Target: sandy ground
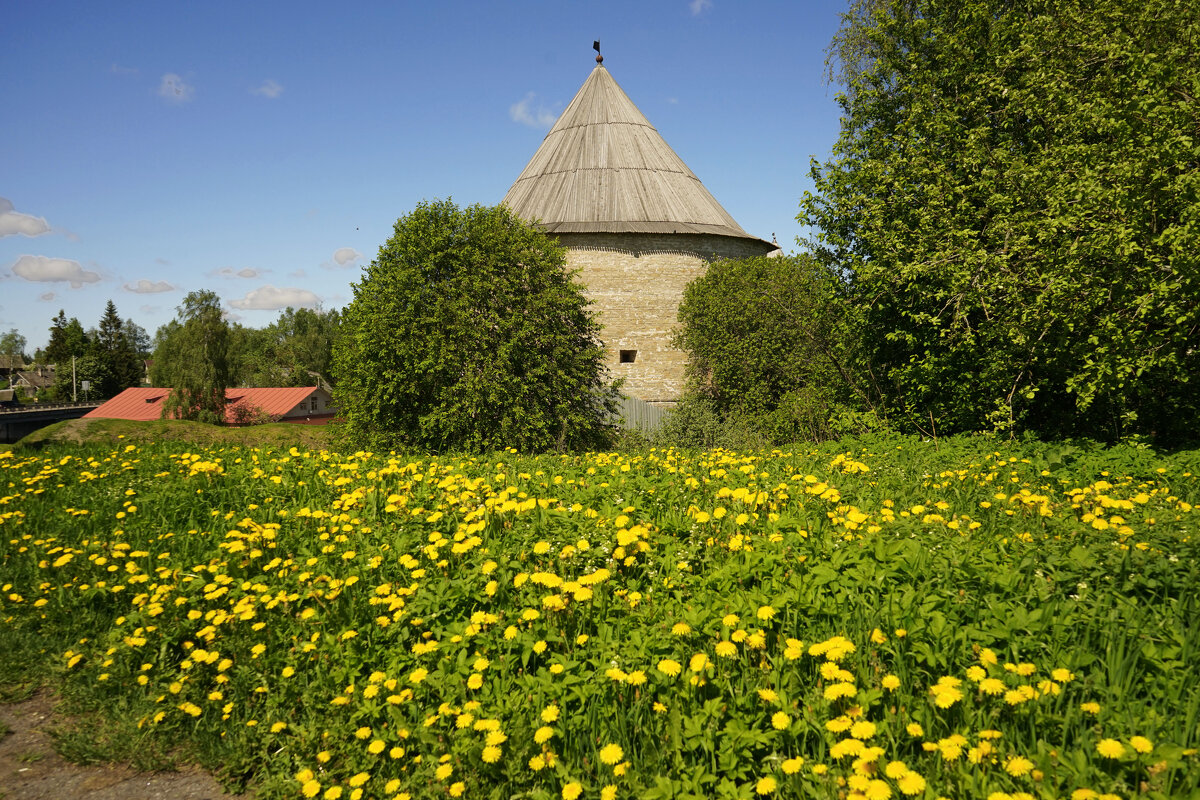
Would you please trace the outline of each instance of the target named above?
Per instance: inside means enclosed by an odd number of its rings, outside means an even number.
[[[215,779],[197,768],[178,772],[140,773],[124,765],[82,766],[66,762],[54,750],[47,729],[56,723],[53,695],[40,691],[26,700],[0,706],[0,720],[11,731],[0,740],[0,800],[250,800],[251,795],[226,795]]]

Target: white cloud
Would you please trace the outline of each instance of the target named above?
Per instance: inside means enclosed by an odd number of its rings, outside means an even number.
[[[54,300],[57,298],[57,294],[52,291],[39,295],[39,300],[45,302],[49,302]]]
[[[225,267],[209,273],[209,275],[217,277],[234,278],[253,279],[261,276],[263,272],[253,268],[243,268],[239,270],[235,270],[230,267]]]
[[[95,272],[83,270],[78,261],[40,256],[22,255],[11,267],[12,272],[23,279],[36,282],[69,282],[72,288],[79,288],[85,283],[95,283],[101,281],[101,276]]]
[[[272,79],[266,79],[260,86],[250,89],[250,93],[272,99],[278,98],[284,92],[284,87]]]
[[[176,288],[165,281],[152,281],[144,279],[140,279],[134,284],[125,283],[124,287],[126,291],[138,293],[155,293],[171,291]]]
[[[277,310],[290,306],[296,308],[314,308],[320,304],[320,298],[309,290],[296,288],[278,288],[271,285],[267,285],[248,292],[244,298],[230,301],[229,305],[235,308],[245,310]]]
[[[712,0],[690,0],[689,5],[690,12],[694,15],[699,15],[705,11],[712,8],[713,4]]]
[[[184,81],[182,77],[174,73],[167,73],[162,76],[157,92],[162,97],[171,103],[184,103],[190,101],[194,94],[194,87]]]
[[[0,238],[18,234],[30,237],[36,237],[49,232],[51,228],[45,219],[15,211],[12,202],[0,196]]]
[[[552,110],[539,103],[534,107],[536,96],[535,92],[530,92],[520,101],[512,105],[509,110],[510,118],[516,122],[538,128],[550,128],[557,119],[557,114]]]
[[[333,253],[333,260],[339,266],[346,266],[360,259],[363,255],[351,247],[341,247]]]

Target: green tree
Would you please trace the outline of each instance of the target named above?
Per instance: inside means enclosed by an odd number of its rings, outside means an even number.
[[[803,198],[799,220],[815,228],[814,252],[849,272],[855,302],[862,308],[870,355],[896,416],[944,431],[993,427],[1030,429],[1047,435],[1082,434],[1109,438],[1136,431],[1175,439],[1186,435],[1200,411],[1200,268],[1200,77],[1200,13],[1173,0],[1113,0],[1058,2],[862,0],[847,13],[830,54],[843,82],[843,128],[830,161],[812,167],[816,190]]]
[[[0,336],[0,355],[12,359],[14,363],[18,361],[24,362],[26,360],[25,353],[25,349],[27,345],[27,340],[15,327]]]
[[[874,410],[876,393],[859,361],[857,325],[842,295],[845,287],[841,278],[808,254],[789,257],[761,257],[717,262],[686,288],[678,315],[680,326],[673,344],[688,352],[688,389],[677,417],[717,432],[730,424],[748,426],[773,442],[824,438],[834,433],[833,418],[851,409]],[[725,444],[716,432],[701,440],[681,439],[686,444]]]
[[[114,303],[109,300],[92,341],[89,355],[96,364],[89,365],[91,372],[89,379],[93,381],[92,389],[99,398],[106,399],[114,396],[127,388],[141,384],[142,366],[133,342],[127,336],[124,322],[118,314]]]
[[[202,290],[189,293],[177,310],[177,318],[158,330],[151,382],[173,389],[163,406],[163,417],[187,419],[216,424],[224,423],[225,393],[231,378],[229,355],[230,328],[222,312],[218,296],[210,291]]]
[[[395,224],[394,233],[353,289],[355,298],[342,314],[341,331],[334,347],[334,394],[351,439],[376,447],[487,450],[512,446],[527,451],[594,447],[611,436],[615,393],[605,382],[598,325],[588,312],[582,290],[564,270],[564,250],[539,230],[513,216],[507,208],[474,206],[461,209],[448,200],[422,204]]]
[[[339,312],[335,310],[294,309],[288,306],[274,323],[261,330],[245,329],[240,330],[238,347],[239,381],[251,386],[311,386],[319,383],[330,384],[333,341],[337,335],[340,322]]]
[[[60,310],[57,315],[53,318],[49,342],[41,355],[41,360],[45,363],[55,365],[54,383],[46,394],[49,400],[68,401],[75,397],[79,397],[79,381],[86,379],[91,381],[86,364],[81,374],[80,362],[90,351],[91,342],[85,330],[77,318],[67,318],[64,310]]]
[[[49,342],[43,353],[43,358],[48,363],[60,365],[65,363],[69,364],[72,357],[81,357],[87,352],[89,343],[86,333],[78,319],[73,317],[68,320],[64,310],[60,310],[52,322]]]

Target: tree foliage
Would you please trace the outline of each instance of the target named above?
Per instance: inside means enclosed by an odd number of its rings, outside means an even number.
[[[173,389],[163,406],[163,418],[180,418],[216,424],[224,423],[225,393],[231,378],[229,355],[230,328],[221,311],[219,296],[210,291],[202,290],[189,293],[177,310],[177,318],[161,328],[156,336],[152,383]]]
[[[26,360],[25,351],[27,344],[26,338],[16,328],[12,328],[7,332],[0,335],[0,356],[4,356],[17,361],[23,362]]]
[[[310,386],[316,384],[331,384],[333,343],[337,336],[340,324],[339,311],[287,307],[275,322],[263,329],[235,328],[237,373],[239,383],[251,386]]]
[[[723,431],[733,419],[736,426],[749,426],[770,442],[825,438],[831,434],[831,417],[849,408],[872,409],[874,391],[859,364],[858,335],[851,308],[842,301],[844,285],[840,277],[809,255],[786,257],[761,257],[717,262],[687,287],[678,314],[680,325],[673,344],[689,353],[687,394],[674,420],[691,420],[682,427]],[[699,445],[728,444],[719,433],[703,434],[695,442],[680,430],[681,443]],[[740,430],[730,432],[736,439],[750,441],[753,437]]]
[[[815,252],[848,271],[855,300],[863,310],[869,351],[892,405],[916,423],[933,421],[942,431],[1019,426],[1050,435],[1079,434],[1110,437],[1138,431],[1176,437],[1197,417],[1200,373],[1200,115],[1200,17],[1190,5],[1169,0],[1115,0],[1056,2],[861,0],[845,16],[831,55],[844,84],[842,133],[829,162],[812,167],[816,191],[804,197],[799,220],[816,228]]]
[[[93,391],[102,399],[111,398],[125,389],[140,384],[143,372],[141,359],[136,350],[137,344],[129,339],[126,329],[126,323],[119,317],[114,303],[109,300],[89,349],[89,379],[93,381]]]
[[[588,312],[582,290],[564,270],[564,250],[537,229],[513,216],[506,207],[459,207],[449,200],[423,203],[395,223],[394,233],[354,287],[354,299],[344,312],[334,352],[334,395],[351,438],[376,447],[416,447],[437,452],[453,449],[480,451],[508,447],[529,451],[593,447],[610,435],[614,392],[605,385],[598,326]]]

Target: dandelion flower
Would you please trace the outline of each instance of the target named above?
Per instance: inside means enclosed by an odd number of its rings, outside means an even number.
[[[1033,763],[1027,758],[1018,755],[1009,757],[1006,761],[1004,765],[1005,770],[1011,775],[1018,777],[1022,776],[1030,772],[1033,767]]]
[[[777,782],[772,776],[765,776],[757,781],[755,788],[757,794],[762,795],[767,795],[773,793],[777,787]]]
[[[769,689],[758,689],[757,693],[760,699],[765,702],[772,703],[779,699],[777,694],[774,690],[767,688]]]
[[[909,771],[897,781],[897,785],[900,791],[906,795],[917,795],[923,793],[926,788],[926,780],[918,773]]]
[[[622,759],[624,754],[622,748],[618,745],[614,743],[610,743],[600,750],[599,756],[602,763],[609,765],[613,765],[619,763]]]
[[[1105,758],[1114,759],[1120,758],[1124,753],[1124,746],[1117,740],[1109,738],[1105,738],[1098,743],[1096,748],[1098,753]]]
[[[765,605],[758,608],[756,615],[759,620],[765,622],[770,620],[776,616],[776,610],[771,606]]]
[[[315,779],[310,779],[302,785],[302,795],[306,798],[311,798],[320,793],[321,787],[320,782]]]
[[[738,653],[738,649],[736,645],[731,642],[723,640],[716,645],[715,652],[718,657],[729,658],[736,657]]]
[[[549,726],[542,726],[535,731],[534,735],[535,743],[542,744],[552,738],[554,734],[553,728]]]
[[[884,677],[881,682],[882,687],[889,691],[893,691],[901,685],[900,679],[895,674],[889,674]]]
[[[603,787],[600,794],[601,800],[615,800],[617,793],[617,786],[609,784]]]
[[[490,764],[499,761],[502,755],[502,749],[498,746],[490,745],[483,748],[482,754],[481,756],[483,761]]]
[[[782,769],[784,773],[790,775],[798,773],[804,764],[804,759],[797,757],[787,759],[782,762]]]
[[[435,772],[435,776],[439,781],[443,781],[450,777],[453,773],[453,765],[446,763],[448,764],[442,764],[438,766]]]
[[[545,707],[540,714],[542,721],[549,723],[557,721],[559,717],[559,708],[556,704],[552,704]]]
[[[851,725],[850,734],[853,738],[863,740],[871,738],[875,733],[877,729],[876,724],[866,720],[861,720],[856,722]]]
[[[1151,752],[1153,748],[1153,743],[1148,738],[1141,736],[1133,736],[1130,740],[1130,744],[1134,750],[1140,754],[1145,754]]]
[[[658,662],[657,667],[658,671],[670,677],[675,677],[679,675],[682,669],[682,665],[672,659],[663,659]]]
[[[773,727],[778,730],[783,730],[789,727],[791,721],[789,715],[781,711],[773,714],[771,718],[771,722]]]
[[[576,800],[582,794],[582,785],[577,782],[570,782],[565,785],[562,790],[562,796],[563,800]]]

